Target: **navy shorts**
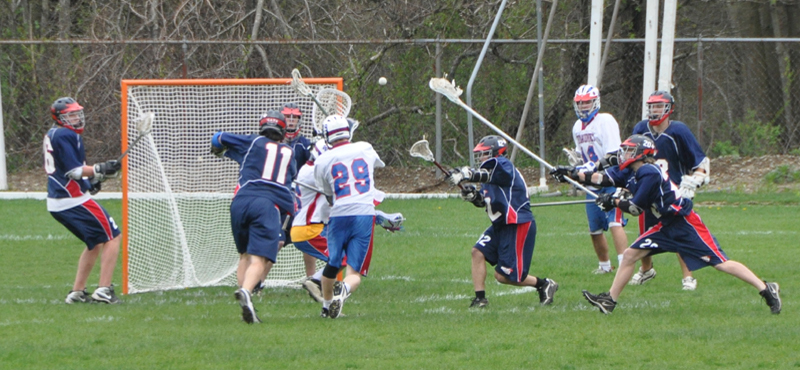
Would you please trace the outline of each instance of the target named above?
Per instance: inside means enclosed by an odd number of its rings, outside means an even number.
[[[609,227],[613,227],[620,226],[624,227],[627,223],[627,219],[623,217],[623,213],[619,208],[615,208],[607,212],[602,211],[594,202],[592,202],[585,205],[590,234],[595,235],[601,234],[605,231],[608,231]],[[617,189],[613,187],[606,187],[596,191],[597,194],[610,193],[614,193]],[[596,199],[595,197],[587,194],[585,199],[590,200]]]
[[[728,260],[726,253],[722,250],[717,240],[710,232],[696,213],[692,211],[689,215],[678,219],[666,226],[660,222],[648,230],[633,242],[630,248],[648,250],[653,254],[668,252],[679,253],[691,272],[709,265],[714,266]]]
[[[86,244],[88,249],[92,250],[96,245],[110,241],[120,235],[120,230],[111,216],[107,213],[105,209],[92,199],[78,206],[59,212],[51,212],[52,216]]]
[[[346,257],[346,263],[351,267],[362,275],[367,276],[368,270],[370,265],[373,247],[373,236],[375,216],[369,215],[361,215],[357,216],[341,216],[331,217],[327,229],[327,240],[329,255],[328,265],[340,269],[343,265],[343,258]]]
[[[495,271],[514,282],[521,282],[527,277],[535,245],[536,227],[535,220],[527,223],[506,225],[507,224],[492,224],[483,234],[473,247],[481,252],[488,263],[495,267]]]
[[[232,231],[237,250],[241,254],[246,253],[267,258],[274,263],[277,256],[279,243],[282,239],[283,235],[280,210],[271,200],[265,197],[249,196],[235,196],[230,206]]]

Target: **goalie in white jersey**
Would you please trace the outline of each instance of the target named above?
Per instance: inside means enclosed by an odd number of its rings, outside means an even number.
[[[611,153],[614,159],[621,145],[619,126],[614,117],[607,113],[599,113],[600,105],[599,89],[591,85],[582,85],[576,90],[574,98],[574,108],[578,119],[573,126],[572,134],[576,147],[576,151],[580,156],[583,163],[570,163],[579,172],[591,172],[599,170],[603,166],[598,164]],[[609,246],[603,232],[610,229],[619,261],[621,261],[623,252],[627,247],[627,237],[623,228],[627,222],[619,209],[614,209],[608,212],[603,212],[593,203],[587,203],[585,207],[593,246],[599,261],[598,269],[594,270],[594,274],[604,274],[613,271],[609,256]],[[598,194],[607,193],[614,193],[616,189],[612,187],[588,187]],[[587,199],[595,198],[587,194]]]
[[[350,143],[351,129],[346,117],[335,115],[326,118],[323,122],[323,136],[331,148],[316,159],[314,172],[316,185],[332,202],[327,238],[328,242],[329,260],[323,272],[322,284],[323,292],[323,306],[321,316],[335,318],[339,316],[345,298],[357,289],[361,281],[361,276],[367,276],[373,249],[372,239],[375,216],[375,205],[374,169],[385,166],[371,145],[365,142]],[[347,257],[347,273],[343,283],[334,290],[334,282],[338,273],[343,268],[341,259]]]

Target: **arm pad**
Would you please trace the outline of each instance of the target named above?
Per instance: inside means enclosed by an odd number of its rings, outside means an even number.
[[[644,210],[635,204],[631,202],[628,200],[620,200],[616,206],[624,212],[625,212],[629,213],[634,216],[639,216]]]

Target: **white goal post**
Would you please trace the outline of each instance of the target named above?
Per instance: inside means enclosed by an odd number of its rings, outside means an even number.
[[[121,85],[122,151],[127,150],[133,139],[140,136],[137,127],[140,117],[152,115],[152,129],[123,159],[122,182],[122,260],[123,290],[125,294],[203,286],[236,285],[236,272],[238,257],[231,232],[229,207],[238,178],[238,164],[232,160],[218,158],[210,153],[210,137],[218,131],[246,134],[256,133],[260,116],[268,110],[280,110],[284,103],[296,102],[303,112],[302,133],[310,139],[313,130],[312,111],[314,103],[311,98],[298,95],[290,86],[290,78],[279,79],[122,80]],[[291,246],[281,250],[266,283],[270,285],[287,285],[296,283],[305,276],[302,254]],[[309,78],[302,80],[316,92],[325,88],[343,90],[343,78]]]

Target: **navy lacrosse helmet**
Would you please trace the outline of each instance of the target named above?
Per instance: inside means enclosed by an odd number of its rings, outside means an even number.
[[[260,117],[259,124],[259,134],[275,141],[281,141],[285,137],[286,131],[286,124],[284,115],[280,112],[276,110],[271,110]]]
[[[618,153],[619,168],[623,170],[636,161],[643,160],[648,157],[654,157],[657,151],[654,141],[643,135],[632,135],[621,144]]]

